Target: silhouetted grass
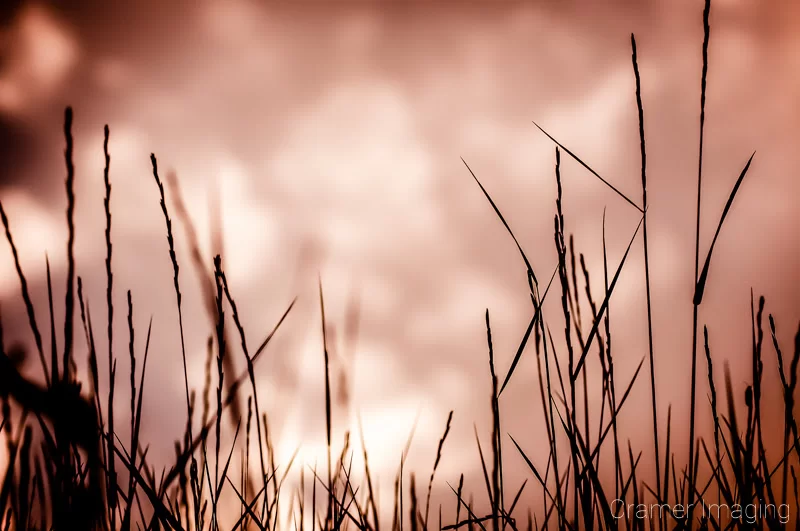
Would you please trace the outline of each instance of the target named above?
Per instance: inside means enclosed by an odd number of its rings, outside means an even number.
[[[800,439],[794,409],[800,359],[800,328],[791,351],[779,343],[776,318],[767,312],[770,340],[764,345],[766,301],[751,291],[752,353],[751,381],[743,394],[735,391],[728,365],[724,366],[724,398],[718,390],[710,330],[703,326],[713,441],[696,436],[696,375],[699,310],[710,277],[713,249],[753,160],[752,154],[732,187],[701,269],[700,246],[703,150],[710,28],[710,1],[704,8],[697,194],[690,412],[673,416],[672,404],[658,404],[648,246],[648,200],[644,110],[636,39],[630,35],[641,159],[642,202],[640,206],[537,124],[555,146],[556,203],[553,232],[558,261],[543,293],[533,265],[498,206],[472,169],[464,163],[522,257],[533,314],[501,381],[488,308],[485,317],[490,382],[491,444],[484,446],[476,425],[477,464],[478,485],[471,485],[460,472],[457,487],[444,480],[454,497],[451,504],[435,506],[439,529],[497,531],[528,529],[699,529],[792,529],[795,525],[776,509],[794,504],[790,517],[797,518]],[[45,257],[51,353],[48,365],[32,299],[7,214],[0,201],[0,214],[21,286],[22,299],[44,374],[31,380],[20,374],[21,354],[5,347],[0,320],[0,394],[7,459],[0,489],[0,529],[117,529],[236,530],[379,531],[391,521],[391,531],[430,531],[431,506],[455,412],[450,411],[433,459],[423,505],[417,491],[417,473],[406,466],[417,420],[399,458],[391,511],[380,511],[377,477],[373,475],[359,417],[363,471],[355,471],[349,430],[340,446],[333,441],[332,354],[336,357],[334,327],[327,319],[321,278],[319,296],[324,376],[326,458],[324,478],[315,466],[293,471],[294,458],[278,463],[267,415],[257,391],[256,363],[294,307],[294,300],[253,352],[219,254],[206,263],[174,175],[167,179],[176,214],[184,226],[192,261],[201,283],[202,302],[215,330],[210,334],[200,399],[188,376],[178,258],[167,197],[154,154],[150,158],[164,218],[177,307],[186,403],[185,433],[175,444],[174,461],[161,471],[148,459],[149,443],[141,439],[146,375],[153,317],[149,321],[144,347],[136,343],[133,294],[127,290],[130,440],[123,441],[118,433],[113,298],[111,177],[108,127],[104,127],[104,190],[108,382],[105,392],[100,387],[97,348],[90,307],[74,259],[75,222],[72,110],[67,108],[64,123],[68,238],[63,349],[59,351],[50,263]],[[616,268],[610,270],[603,210],[603,277],[601,297],[593,290],[584,255],[576,250],[564,216],[561,160],[562,150],[642,215]],[[628,381],[617,381],[610,304],[632,246],[642,230],[649,349]],[[646,360],[649,368],[654,472],[639,467],[648,450],[636,449],[617,425]],[[502,420],[504,389],[515,383],[521,357],[534,344],[541,413],[531,413],[535,426],[508,426]],[[708,500],[732,506],[754,504],[774,509],[754,520],[689,508]],[[775,352],[782,399],[780,406],[765,403],[764,350]],[[85,341],[89,385],[82,391],[73,342],[76,294]],[[525,451],[512,434],[523,429],[539,430],[548,437],[545,451]],[[689,457],[685,462],[672,452],[674,424],[689,421]],[[769,446],[765,410],[782,406],[783,423],[775,447]],[[543,304],[557,275],[560,289],[560,315],[546,314]],[[647,522],[621,506],[660,503],[658,514]],[[521,466],[535,481],[511,485],[506,472],[509,466]],[[355,342],[358,307],[348,309],[345,336]],[[599,384],[599,414],[589,415],[589,392]],[[247,368],[237,376],[232,357],[240,348]],[[229,406],[233,430],[229,443],[221,421]],[[563,344],[555,342],[550,328],[564,326]],[[586,369],[590,354],[600,365],[599,375]],[[658,406],[667,408],[666,426],[659,426]],[[590,312],[591,328],[584,330],[581,310]],[[503,450],[506,438],[514,445],[511,456]],[[228,490],[234,511],[221,502]],[[225,325],[228,312],[236,330],[229,332]],[[240,399],[247,402],[246,417],[239,408]],[[287,480],[291,473],[299,477],[299,486]],[[665,433],[663,460],[659,433]],[[227,334],[239,334],[238,347]]]

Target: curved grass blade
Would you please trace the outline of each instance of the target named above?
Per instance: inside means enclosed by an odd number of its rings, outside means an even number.
[[[532,268],[531,264],[523,250],[519,242],[499,209],[489,194],[470,167],[463,158],[460,158],[476,182],[479,186],[492,207],[516,245],[526,266],[529,277],[529,280],[532,279],[534,285],[538,286],[538,282]]]
[[[702,301],[708,275],[712,253],[723,224],[736,195],[748,171],[755,154],[755,151],[750,157],[739,176],[728,198],[706,258],[702,271],[697,281],[694,299],[694,304],[699,306]]]
[[[539,318],[541,307],[547,295],[556,273],[558,270],[558,265],[554,270],[550,280],[540,301],[536,306],[533,316],[528,326],[507,374],[498,393],[498,397],[500,396],[508,383],[521,358],[522,354],[529,339],[532,330]]]

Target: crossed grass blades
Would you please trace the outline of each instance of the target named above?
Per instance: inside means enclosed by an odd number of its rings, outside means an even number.
[[[719,402],[709,331],[703,326],[703,342],[713,422],[713,442],[695,437],[699,315],[716,240],[753,160],[751,154],[730,193],[703,262],[700,255],[703,125],[707,81],[710,3],[705,2],[697,192],[697,213],[689,449],[688,460],[670,452],[672,409],[667,405],[665,452],[661,453],[656,397],[647,228],[647,182],[644,114],[635,37],[630,36],[640,137],[642,200],[637,204],[539,126],[555,145],[556,210],[553,235],[558,261],[546,284],[540,285],[532,264],[487,190],[467,166],[518,249],[524,264],[533,313],[505,376],[499,376],[489,311],[485,315],[492,412],[491,449],[485,453],[476,427],[475,435],[488,503],[476,503],[461,474],[450,507],[431,507],[431,494],[453,418],[450,411],[421,503],[415,474],[404,468],[414,429],[399,459],[391,512],[381,510],[362,435],[364,468],[360,485],[354,479],[348,433],[340,449],[332,439],[333,407],[329,337],[321,280],[318,294],[322,318],[327,454],[324,470],[299,469],[299,487],[285,486],[294,462],[276,464],[267,415],[258,404],[255,366],[293,307],[294,300],[255,350],[251,350],[219,254],[210,265],[203,258],[175,176],[166,176],[171,198],[186,235],[211,325],[200,416],[196,391],[189,383],[184,342],[181,283],[172,221],[156,157],[151,155],[152,172],[164,216],[178,312],[187,417],[184,436],[176,443],[173,465],[158,472],[148,461],[148,446],[140,437],[152,316],[143,349],[135,344],[133,295],[127,291],[128,354],[130,365],[130,441],[122,441],[115,426],[116,348],[113,338],[113,288],[109,130],[105,127],[104,156],[107,332],[105,353],[95,333],[90,308],[75,270],[72,111],[68,107],[64,120],[68,235],[66,307],[62,346],[58,345],[49,261],[47,265],[50,361],[5,210],[0,202],[0,215],[12,253],[42,374],[40,381],[27,381],[18,371],[25,352],[4,346],[0,325],[0,393],[2,397],[2,431],[7,445],[8,461],[0,490],[0,529],[14,529],[290,529],[330,531],[347,528],[374,531],[391,524],[391,531],[466,528],[470,531],[537,529],[673,529],[792,528],[798,505],[797,467],[800,443],[794,409],[800,351],[800,330],[795,338],[791,360],[785,360],[774,316],[768,314],[768,327],[784,397],[783,445],[778,449],[765,446],[761,420],[763,364],[765,303],[752,295],[752,382],[744,391],[744,417],[725,366],[725,407]],[[575,253],[572,235],[566,236],[562,209],[561,152],[574,159],[642,215],[616,268],[609,267],[603,222],[604,273],[600,297],[595,296],[583,254]],[[642,232],[649,348],[630,381],[616,381],[609,304],[630,250]],[[546,462],[534,462],[501,421],[501,398],[530,342],[536,355],[543,424],[549,442]],[[617,430],[617,418],[646,363],[649,375],[653,433],[654,476],[636,471],[644,449],[636,452]],[[697,504],[700,498],[729,505],[794,506],[789,524],[772,511],[754,522],[690,510],[679,514],[668,507]],[[596,356],[601,369],[600,415],[590,420],[587,357]],[[74,338],[78,310],[87,351],[88,389],[78,380]],[[620,511],[614,501],[665,504],[649,523]],[[529,468],[533,485],[510,485],[504,480],[503,465],[517,460]],[[228,488],[239,502],[238,516],[224,524],[220,496]],[[546,316],[542,306],[551,288],[560,292],[561,316]],[[97,358],[108,354],[108,389],[100,390]],[[229,448],[222,448],[222,423],[227,411],[234,434]],[[556,346],[549,328],[564,325],[565,345]],[[239,478],[231,475],[233,454],[241,455]],[[613,481],[601,480],[600,470],[613,466]],[[591,328],[583,329],[582,307],[590,312]],[[236,355],[243,360],[247,370],[236,373]],[[257,444],[257,464],[250,463],[252,444]],[[226,312],[230,312],[235,329],[226,326]]]

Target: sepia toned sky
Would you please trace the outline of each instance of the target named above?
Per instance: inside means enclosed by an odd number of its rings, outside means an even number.
[[[110,125],[110,138],[118,373],[127,375],[125,292],[132,289],[138,352],[143,350],[147,321],[153,316],[151,353],[145,387],[143,438],[166,464],[184,427],[185,403],[176,308],[164,223],[148,155],[155,152],[163,175],[175,170],[211,270],[213,204],[221,215],[224,266],[251,345],[260,343],[295,296],[298,303],[257,366],[262,409],[268,412],[279,456],[287,460],[298,445],[304,464],[323,460],[325,427],[323,355],[317,285],[321,277],[332,340],[335,391],[349,397],[334,409],[337,442],[350,429],[356,442],[360,414],[372,467],[383,481],[383,505],[390,505],[391,482],[416,415],[420,415],[409,463],[427,477],[449,410],[456,412],[439,474],[442,500],[463,471],[481,494],[473,422],[489,445],[490,385],[484,314],[489,309],[499,374],[505,375],[531,315],[524,267],[517,250],[462,162],[463,156],[504,213],[543,284],[558,263],[552,233],[555,208],[554,145],[531,123],[535,121],[636,202],[641,203],[640,154],[629,34],[637,35],[647,146],[650,257],[659,415],[662,429],[671,403],[675,452],[684,457],[688,424],[702,13],[702,1],[646,2],[263,2],[216,0],[169,4],[148,0],[135,3],[12,2],[3,6],[0,40],[0,194],[36,300],[39,323],[46,322],[45,252],[52,263],[56,301],[63,296],[66,252],[63,116],[67,104],[75,109],[77,264],[95,324],[105,322],[103,124]],[[756,156],[717,242],[699,322],[707,324],[719,382],[728,359],[737,391],[745,389],[750,354],[750,289],[765,296],[785,351],[789,351],[800,319],[800,199],[799,8],[790,1],[716,0],[712,7],[700,252],[704,258],[728,195],[751,152]],[[562,164],[565,225],[588,266],[598,301],[603,272],[602,223],[604,208],[610,268],[615,269],[640,218],[637,211],[564,154]],[[643,252],[638,236],[610,305],[618,381],[627,382],[647,350]],[[547,459],[534,352],[529,348],[501,401],[504,427],[544,468]],[[180,220],[175,222],[191,380],[201,390],[207,339],[212,330]],[[0,297],[6,341],[33,346],[10,250],[0,243]],[[621,429],[652,466],[648,371],[644,371],[621,418]],[[559,345],[564,326],[558,293],[545,303],[545,318]],[[699,424],[708,420],[704,365],[700,365]],[[506,453],[514,485],[525,479],[520,457]],[[765,381],[777,381],[774,351],[765,349]],[[597,397],[600,368],[590,361],[589,374]],[[357,309],[357,334],[345,333],[353,307]],[[778,387],[766,386],[766,400],[780,400]],[[107,374],[105,345],[100,349],[101,375]],[[117,393],[121,416],[127,403],[124,389]],[[37,375],[38,362],[31,356],[26,370]],[[583,329],[591,327],[584,301]],[[240,369],[245,358],[233,348]]]

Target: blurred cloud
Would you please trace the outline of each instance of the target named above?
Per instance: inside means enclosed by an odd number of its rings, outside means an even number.
[[[0,35],[10,53],[4,54],[2,71],[0,71],[0,111],[18,114],[25,114],[31,111],[32,107],[44,100],[52,98],[77,62],[79,55],[79,49],[72,35],[46,8],[34,4],[25,6],[17,16],[17,21],[14,27]]]

